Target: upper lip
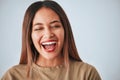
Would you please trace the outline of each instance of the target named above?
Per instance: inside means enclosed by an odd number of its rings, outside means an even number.
[[[52,44],[57,42],[57,40],[45,40],[47,41],[43,41],[41,42],[42,46],[44,44]]]

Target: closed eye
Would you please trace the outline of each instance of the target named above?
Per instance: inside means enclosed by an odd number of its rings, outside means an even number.
[[[41,27],[37,27],[39,28],[34,28],[34,31],[43,30],[45,28]]]
[[[54,28],[59,28],[63,25],[59,24],[54,24],[56,25],[52,25],[49,27]]]
[[[54,26],[52,26],[50,27],[56,28],[60,28],[60,26],[58,25]]]

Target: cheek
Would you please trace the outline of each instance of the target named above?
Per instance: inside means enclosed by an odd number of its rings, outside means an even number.
[[[31,38],[32,36],[32,40],[34,44],[38,43],[40,40],[40,35],[33,33],[32,32]]]
[[[62,42],[64,41],[64,30],[62,28],[59,32],[58,30],[57,33],[58,35],[57,35]],[[58,33],[59,33],[60,34],[58,34]]]
[[[64,32],[64,28],[63,30],[62,28],[61,35],[63,38],[64,40],[64,34],[65,36]]]

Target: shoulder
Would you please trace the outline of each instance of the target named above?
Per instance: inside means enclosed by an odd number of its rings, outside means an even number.
[[[75,69],[80,68],[86,70],[86,69],[90,69],[95,68],[95,67],[87,63],[78,61],[70,61],[70,65],[72,65],[72,67],[77,68]]]
[[[84,77],[84,78],[87,78],[87,80],[89,79],[89,80],[101,80],[100,76],[98,72],[96,69],[93,65],[90,65],[91,64],[85,63],[85,62],[80,62],[80,61],[72,61],[70,62],[71,67],[74,73],[75,72],[76,74],[79,74],[79,76]],[[86,79],[85,80],[86,80]]]
[[[16,65],[10,68],[7,72],[10,73],[15,73],[18,72],[16,73],[20,72],[18,73],[25,72],[26,68],[27,68],[26,64],[18,64],[20,65]]]
[[[15,80],[16,79],[17,80],[19,78],[23,78],[26,74],[26,68],[27,70],[26,64],[18,64],[20,65],[16,65],[10,68],[3,76],[1,80]]]

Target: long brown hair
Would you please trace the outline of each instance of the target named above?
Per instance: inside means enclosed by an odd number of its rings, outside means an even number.
[[[64,11],[60,5],[54,1],[51,1],[48,0],[44,1],[39,1],[34,3],[30,5],[26,11],[23,22],[22,35],[22,48],[21,53],[20,64],[26,64],[30,67],[32,62],[34,62],[37,58],[39,55],[39,54],[35,48],[32,41],[31,36],[32,28],[32,24],[34,17],[36,13],[40,8],[45,7],[52,9],[59,17],[62,23],[64,30],[65,34],[63,35],[65,35],[64,39],[64,43],[62,51],[63,53],[65,64],[66,65],[70,64],[69,63],[69,59],[75,60],[78,61],[82,61],[79,56],[77,50],[74,40],[73,34],[71,28],[71,26],[67,17]]]

